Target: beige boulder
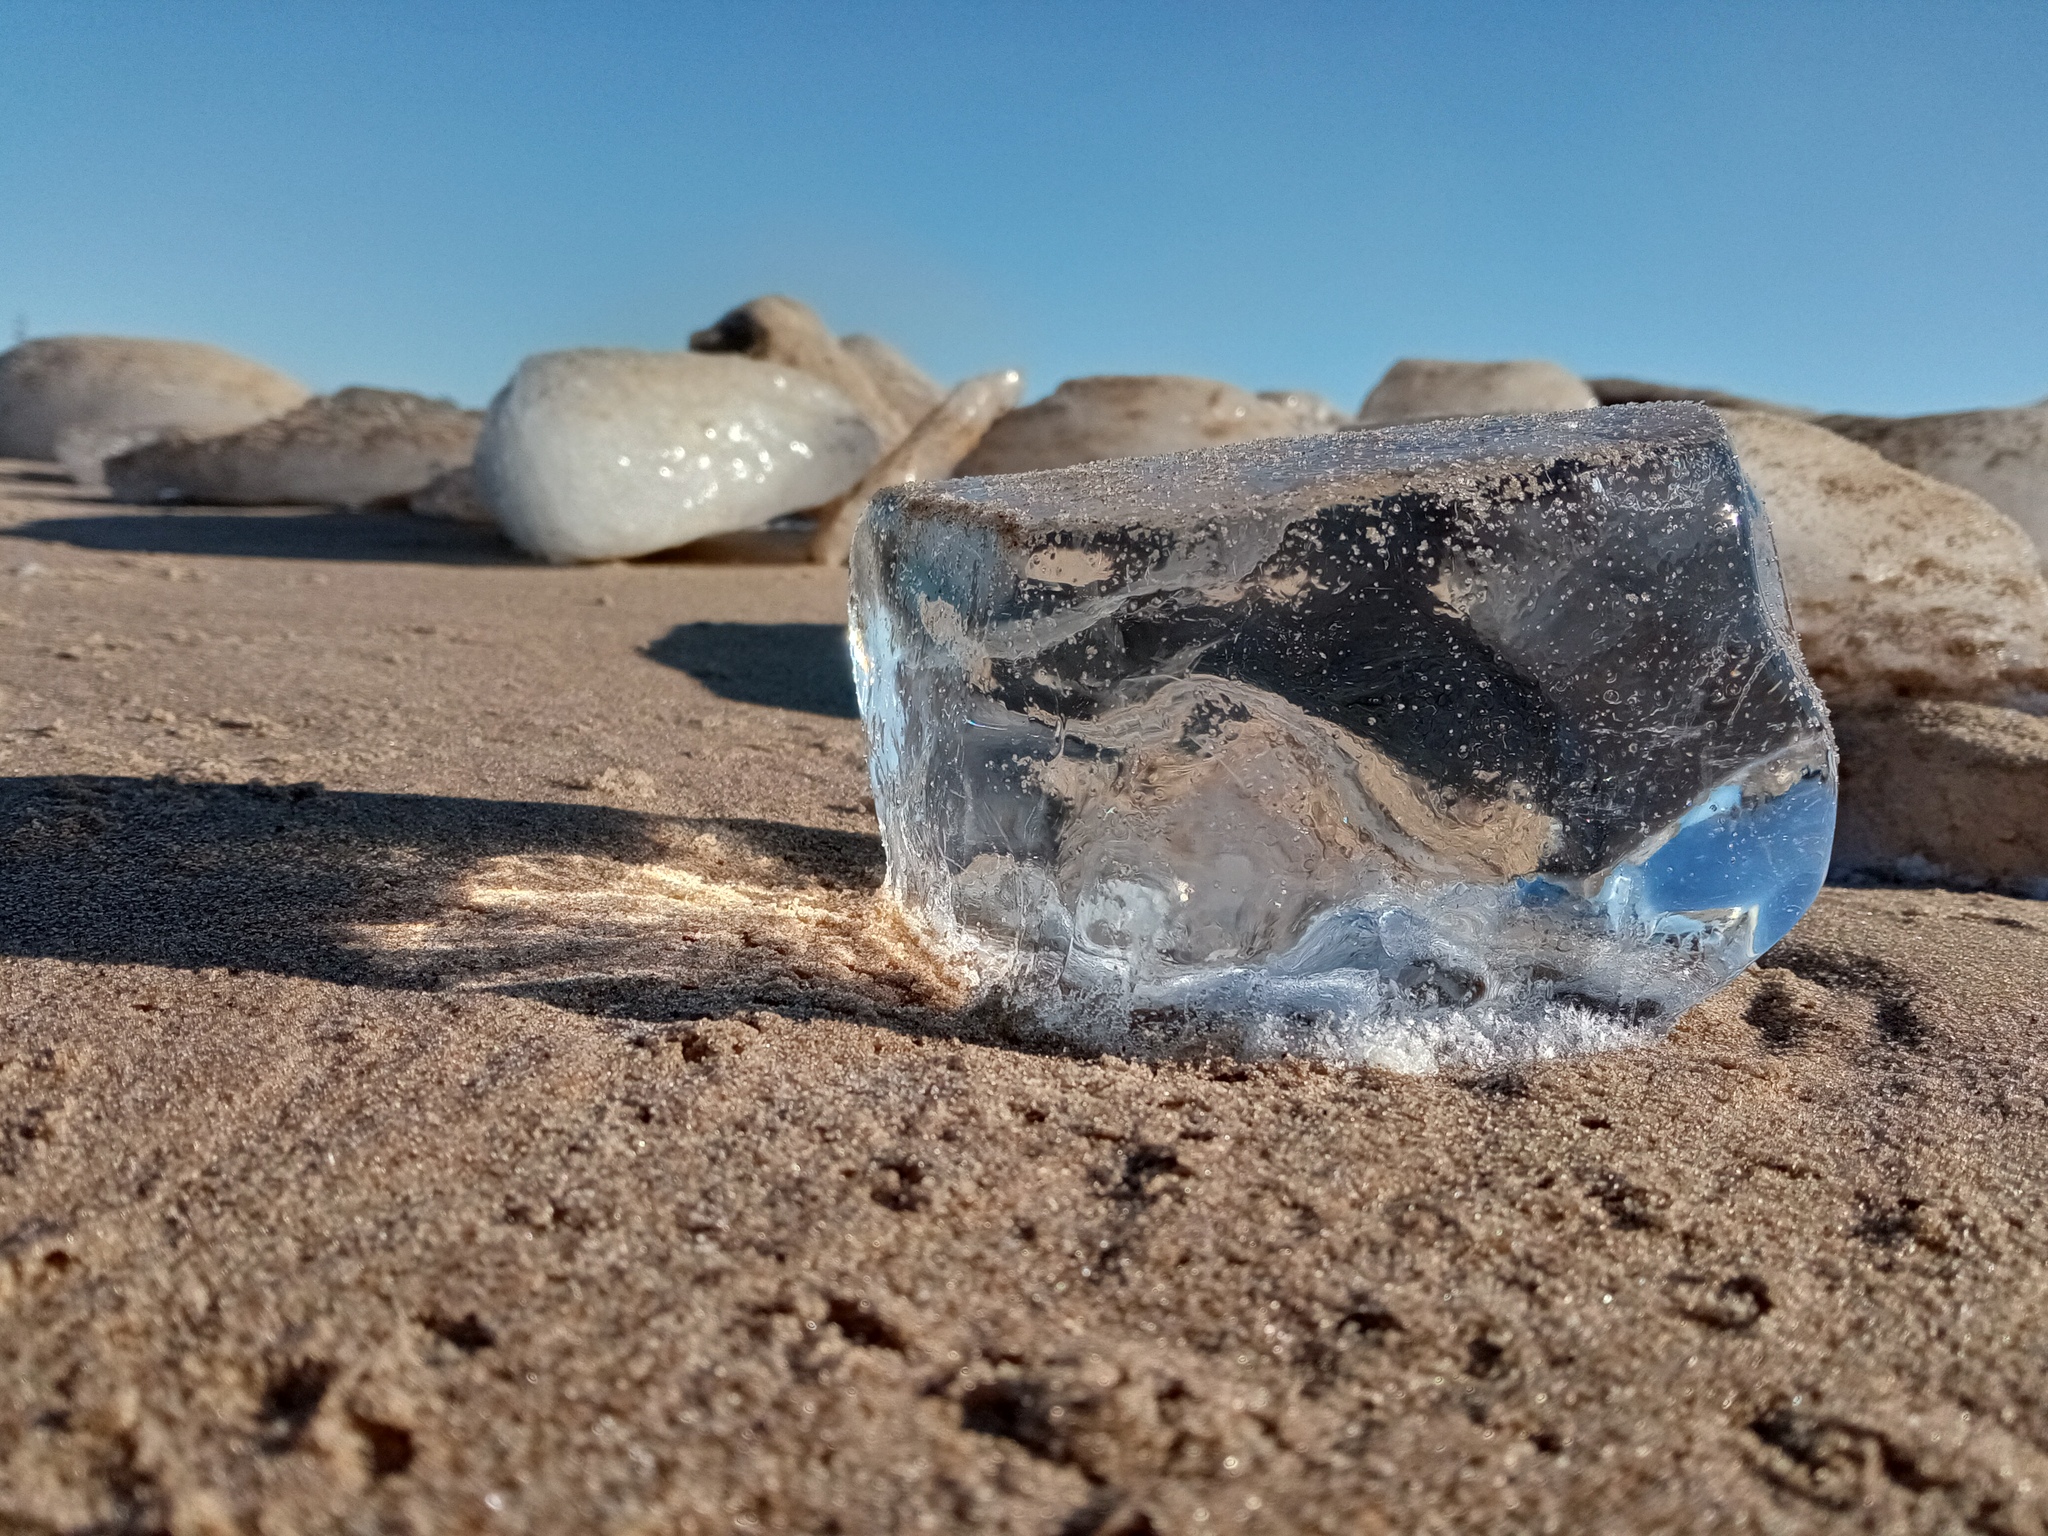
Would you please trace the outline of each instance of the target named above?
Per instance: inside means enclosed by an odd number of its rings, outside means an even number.
[[[1744,470],[1763,502],[1774,532],[1793,619],[1810,669],[1833,708],[1868,708],[1901,699],[1951,699],[2031,708],[2048,700],[2048,590],[2032,546],[2016,525],[1976,495],[1902,468],[1823,428],[1779,415],[1732,411],[1722,413]]]
[[[496,519],[478,487],[473,465],[465,464],[441,474],[409,498],[408,509],[417,515],[441,520],[482,525],[495,525]]]
[[[74,460],[85,463],[84,443],[121,441],[123,435],[176,430],[197,436],[235,431],[293,408],[309,398],[304,386],[263,365],[203,343],[123,337],[69,336],[28,340],[0,355],[0,456],[47,460],[58,458],[60,440],[73,433]]]
[[[1546,413],[1590,408],[1600,403],[1584,380],[1550,361],[1470,362],[1406,358],[1395,362],[1364,400],[1356,419],[1360,426],[1379,426],[1467,416]]]
[[[1818,424],[1878,452],[1892,462],[1976,493],[2015,521],[2044,555],[2048,555],[2048,403],[2029,406],[1902,418],[1837,415],[1820,417]]]
[[[137,427],[114,428],[87,426],[74,426],[66,429],[57,438],[55,456],[73,481],[88,488],[105,490],[104,464],[109,459],[152,442],[165,435],[165,429],[158,427]]]
[[[888,343],[870,335],[855,333],[839,338],[842,349],[865,367],[884,396],[903,418],[914,423],[921,421],[942,402],[947,393],[918,366]]]
[[[1047,398],[1001,417],[957,468],[958,475],[988,475],[1060,468],[1100,460],[1163,454],[1253,439],[1304,435],[1299,410],[1261,398],[1226,383],[1180,375],[1088,376],[1064,382]]]
[[[1355,419],[1322,395],[1307,390],[1269,390],[1258,392],[1258,399],[1278,405],[1294,414],[1300,429],[1296,435],[1311,436],[1338,431],[1356,424]]]
[[[913,383],[891,362],[875,368],[864,358],[876,356],[880,344],[865,340],[858,348],[843,344],[810,307],[783,295],[768,295],[741,305],[690,337],[690,351],[705,354],[731,354],[800,371],[833,386],[866,417],[885,451],[901,441],[924,412],[915,408]]]
[[[1720,410],[1747,410],[1811,420],[1817,415],[1811,411],[1712,389],[1668,385],[1629,378],[1603,377],[1588,381],[1600,405],[1610,405],[1675,401],[1698,401]]]
[[[949,477],[958,463],[981,441],[991,425],[1014,407],[1022,389],[1022,375],[1013,369],[970,378],[950,392],[897,447],[881,458],[849,493],[821,511],[806,551],[812,563],[844,565],[858,521],[873,494],[888,487]]]
[[[219,505],[299,504],[361,506],[401,502],[447,471],[470,463],[484,416],[449,402],[398,391],[353,387],[310,401],[287,413],[233,433],[200,438],[173,433],[104,461],[107,488],[117,500],[140,503],[189,502]]]
[[[1915,701],[1882,710],[1836,712],[1834,724],[1841,752],[1840,801],[1834,857],[1835,876],[1963,884],[2048,899],[2048,720],[2011,709],[1954,701]]]

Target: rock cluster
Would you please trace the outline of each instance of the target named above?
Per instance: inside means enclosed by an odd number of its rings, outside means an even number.
[[[689,338],[693,353],[734,354],[795,370],[835,386],[872,426],[884,451],[895,446],[938,401],[939,390],[906,359],[870,337],[842,343],[809,307],[785,296],[771,294],[738,307]]]
[[[2043,555],[2048,557],[2048,400],[2034,406],[1901,418],[1837,415],[1818,418],[1820,426],[1869,447],[1895,463],[1977,493],[2023,528]]]
[[[842,561],[852,521],[873,491],[884,485],[948,474],[994,420],[1015,404],[1022,378],[1012,372],[973,380],[948,396],[902,354],[872,336],[836,337],[813,310],[786,296],[769,295],[740,306],[691,336],[687,353],[581,351],[528,358],[491,408],[470,484],[451,478],[415,504],[430,515],[469,516],[480,500],[515,544],[552,562],[629,558],[757,527],[798,512],[814,514],[811,559]]]
[[[528,357],[485,414],[395,391],[356,388],[319,398],[269,367],[199,343],[87,335],[30,340],[0,355],[0,455],[60,460],[75,479],[129,501],[409,507],[420,515],[497,525],[518,546],[550,562],[629,558],[701,542],[704,556],[842,561],[869,497],[886,486],[946,477],[1062,469],[1090,462],[1465,416],[1536,414],[1606,405],[1695,400],[1719,410],[1776,527],[1788,602],[1810,665],[1843,729],[1844,832],[1838,874],[1912,872],[2010,887],[2048,874],[2024,831],[1987,845],[1972,826],[2048,825],[2048,787],[2024,744],[2048,705],[2048,403],[1905,418],[1827,414],[1731,392],[1621,377],[1582,378],[1548,361],[1397,360],[1351,414],[1305,390],[1250,392],[1225,382],[1170,374],[1071,378],[1028,405],[1017,373],[993,371],[948,392],[882,339],[834,333],[809,306],[772,293],[730,309],[673,352],[576,351]],[[1937,791],[1955,764],[2011,760],[2000,795],[1982,803]]]

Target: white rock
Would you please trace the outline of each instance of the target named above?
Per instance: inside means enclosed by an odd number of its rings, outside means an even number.
[[[829,502],[853,486],[879,455],[878,436],[864,415],[839,389],[797,370],[733,355],[588,349],[529,356],[491,406],[475,459],[478,486],[504,532],[522,547],[550,561],[604,560],[645,554]]]
[[[987,475],[1059,468],[1099,460],[1160,454],[1254,439],[1304,435],[1299,412],[1222,382],[1182,376],[1091,376],[1064,382],[1047,398],[1001,417],[957,468],[960,475]]]
[[[312,400],[289,412],[236,432],[194,439],[177,432],[105,460],[104,476],[115,499],[137,503],[188,502],[223,505],[301,504],[360,506],[402,501],[447,471],[470,462],[483,417],[448,402],[402,392],[356,387]]]
[[[1363,402],[1356,421],[1363,426],[1378,426],[1455,417],[1503,414],[1531,414],[1585,409],[1600,404],[1587,382],[1552,362],[1536,360],[1481,363],[1407,358],[1393,364]]]
[[[1760,495],[1774,532],[1791,612],[1809,668],[1833,707],[1863,709],[1906,699],[1959,700],[2026,709],[2048,706],[2048,588],[2032,545],[2014,523],[1977,495],[1898,466],[1830,431],[1780,414],[1722,412],[1745,472]]]
[[[0,355],[0,456],[48,460],[58,457],[59,438],[72,431],[109,434],[177,430],[196,435],[234,431],[293,408],[309,397],[303,386],[265,366],[203,343],[118,337],[73,336],[31,339]]]
[[[1900,418],[1837,415],[1820,418],[1818,424],[1869,447],[1895,463],[1977,493],[2019,524],[2043,553],[2048,556],[2048,403],[2033,406]]]

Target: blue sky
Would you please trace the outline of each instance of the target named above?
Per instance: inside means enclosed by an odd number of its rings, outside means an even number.
[[[524,353],[584,343],[671,347],[736,301],[773,289],[807,298],[838,328],[884,334],[943,377],[1021,365],[1035,394],[1078,373],[1169,371],[1320,390],[1351,407],[1395,356],[1552,357],[1578,370],[1705,384],[1826,408],[1908,412],[2035,400],[2048,388],[2048,3],[1854,4],[882,4],[461,3],[0,0],[0,326],[200,337],[261,357],[321,388],[370,382],[484,401]]]

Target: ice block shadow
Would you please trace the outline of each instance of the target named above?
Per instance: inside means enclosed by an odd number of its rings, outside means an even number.
[[[391,990],[485,992],[536,999],[590,1017],[667,1024],[767,1008],[792,1018],[854,1018],[911,1034],[955,1034],[953,1000],[894,962],[874,897],[883,870],[879,839],[869,834],[762,820],[670,817],[605,806],[90,776],[0,777],[0,955],[189,969],[230,968]],[[820,926],[831,930],[837,950],[814,942]]]
[[[687,673],[719,697],[735,702],[776,707],[848,719],[858,717],[845,630],[837,625],[805,623],[700,622],[680,625],[646,647],[647,657]]]
[[[0,956],[189,969],[217,967],[402,991],[474,990],[527,998],[627,1028],[674,1026],[768,1008],[791,1018],[853,1018],[910,1035],[963,1039],[1036,1054],[1069,1054],[1071,1046],[988,1005],[932,995],[913,971],[866,937],[884,867],[879,839],[870,834],[760,820],[668,817],[606,806],[93,776],[0,777]],[[1801,944],[1796,936],[1772,953],[1772,966],[1877,1000],[1877,1035],[1888,1046],[1917,1046],[1927,1034],[1909,979],[1883,961]],[[1806,1016],[1772,1014],[1772,993],[1750,1012],[1774,1049],[1795,1047]],[[860,962],[850,967],[804,947],[820,926],[838,933]],[[694,856],[707,832],[728,865]]]
[[[41,518],[0,532],[0,536],[119,553],[313,560],[389,561],[466,565],[528,563],[493,529],[381,511],[352,512],[310,508],[180,511],[135,508],[72,516]]]

